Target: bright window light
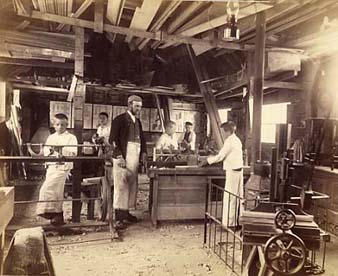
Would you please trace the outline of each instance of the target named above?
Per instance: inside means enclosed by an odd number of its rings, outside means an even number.
[[[221,123],[229,121],[228,120],[228,113],[231,109],[229,108],[227,109],[218,109],[218,111],[221,121]]]
[[[282,123],[287,123],[287,105],[291,103],[287,102],[288,103],[283,103],[273,104],[263,105],[262,112],[262,119],[261,138],[261,142],[266,143],[275,143],[275,141],[276,125]]]

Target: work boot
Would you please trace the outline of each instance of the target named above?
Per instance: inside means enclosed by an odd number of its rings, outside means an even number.
[[[59,213],[56,213],[54,217],[51,220],[51,224],[54,226],[60,226],[65,225],[64,219],[63,216],[63,212]]]
[[[123,221],[124,219],[124,212],[125,212],[124,210],[116,209],[115,212],[115,229],[118,230],[122,230],[127,228],[125,227],[127,227]]]
[[[132,223],[136,223],[138,220],[136,216],[130,214],[128,210],[124,212],[126,213],[125,214],[124,218],[127,222]]]

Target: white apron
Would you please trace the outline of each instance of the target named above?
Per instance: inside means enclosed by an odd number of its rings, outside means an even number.
[[[128,142],[127,146],[126,157],[126,168],[122,168],[119,166],[120,160],[118,159],[113,159],[114,198],[114,209],[130,210],[128,208],[136,208],[137,192],[138,188],[137,181],[138,171],[140,152],[140,144],[133,142]]]
[[[70,170],[65,170],[63,165],[57,166],[59,165],[49,165],[47,171],[46,178],[40,189],[39,197],[39,201],[54,200],[64,200],[64,190],[65,182]],[[37,215],[48,213],[59,213],[63,211],[63,202],[43,202],[37,204]]]
[[[224,191],[223,203],[223,207],[222,222],[224,226],[234,226],[238,225],[239,213],[243,211],[243,201],[228,193]],[[239,171],[227,170],[226,173],[225,186],[225,190],[226,190],[235,195],[239,196],[243,198],[244,189],[243,184],[243,170]],[[229,214],[227,213],[229,209]]]

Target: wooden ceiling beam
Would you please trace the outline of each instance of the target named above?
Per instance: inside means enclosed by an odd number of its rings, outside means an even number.
[[[106,17],[110,22],[113,25],[118,26],[122,17],[123,9],[124,9],[126,0],[108,0],[107,8],[106,13]],[[108,33],[108,39],[112,42],[110,43],[114,43],[116,35],[117,34]]]
[[[172,43],[176,43],[193,44],[215,47],[238,50],[248,50],[253,49],[253,45],[242,45],[235,43],[230,42],[226,42],[222,40],[208,40],[189,37],[182,36],[178,35],[170,35],[163,32],[156,32],[156,33],[145,31],[127,28],[125,27],[115,26],[108,24],[104,24],[104,31],[112,33],[116,33],[125,35],[129,35],[143,38],[147,38],[160,41]],[[30,16],[23,14],[18,14],[25,17],[66,24],[76,26],[92,29],[94,28],[94,23],[91,21],[63,16],[35,11],[33,10]]]
[[[80,17],[89,7],[93,2],[93,0],[85,0],[74,14],[70,14],[71,17],[76,18]],[[56,31],[60,31],[64,28],[65,24],[62,23],[57,26]]]
[[[227,20],[227,15],[225,10],[223,15],[215,18],[211,20],[206,19],[206,21],[191,28],[178,33],[179,35],[188,36],[194,36],[203,32],[216,28],[225,24]],[[238,20],[242,20],[241,19],[264,10],[268,9],[272,7],[272,5],[263,4],[259,3],[255,3],[255,4],[250,5],[241,9],[239,14],[238,16]],[[167,44],[160,46],[161,49],[166,48],[173,45],[168,43]]]
[[[104,16],[104,1],[102,0],[95,0],[94,20],[94,32],[102,33],[103,32]]]
[[[159,8],[162,2],[162,0],[144,0],[142,4],[141,8],[136,8],[133,18],[130,24],[130,28],[134,29],[143,30],[147,30],[149,27]],[[126,39],[126,42],[130,43],[132,39],[132,35],[127,35]]]
[[[58,50],[45,48],[41,48],[28,46],[10,43],[3,43],[2,47],[8,51],[22,52],[26,54],[47,56],[58,57],[69,59],[74,59],[74,52],[69,52]]]
[[[167,27],[167,32],[171,34],[172,33],[173,33],[189,19],[192,15],[193,14],[204,5],[203,1],[195,1],[191,3],[190,3],[188,7],[181,12],[181,13],[177,15]]]
[[[37,67],[53,68],[68,69],[73,69],[74,67],[74,63],[65,63],[46,61],[42,60],[30,59],[21,59],[4,57],[0,57],[0,64],[6,64],[22,66]]]
[[[165,22],[178,7],[181,3],[183,1],[179,0],[178,1],[174,1],[170,2],[159,18],[154,23],[150,28],[149,30],[153,32],[156,32],[160,30]],[[139,39],[138,43],[137,41],[139,51],[140,49],[141,51],[150,40],[148,39],[143,39],[145,40]]]

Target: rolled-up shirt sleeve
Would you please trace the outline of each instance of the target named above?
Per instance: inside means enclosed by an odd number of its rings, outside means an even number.
[[[222,161],[228,156],[231,151],[231,144],[226,140],[223,145],[223,146],[217,155],[208,157],[207,160],[208,164],[210,164],[217,163]]]

